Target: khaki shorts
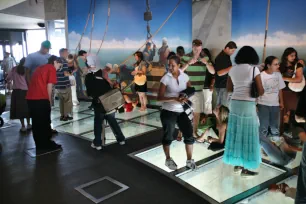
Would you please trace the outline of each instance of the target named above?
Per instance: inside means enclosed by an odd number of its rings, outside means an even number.
[[[203,91],[198,91],[200,92],[195,92],[195,93],[190,99],[190,100],[192,103],[192,108],[194,109],[194,113],[203,113],[204,111],[204,109],[205,105],[204,107],[205,102],[204,95]]]

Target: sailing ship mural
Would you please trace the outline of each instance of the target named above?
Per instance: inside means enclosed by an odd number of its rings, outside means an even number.
[[[170,51],[176,52],[177,46],[183,46],[186,51],[191,50],[192,34],[192,2],[188,0],[167,0],[167,4],[162,0],[92,0],[88,1],[78,0],[67,0],[68,32],[69,52],[77,54],[79,50],[85,50],[88,54],[88,64],[103,69],[108,62],[117,69],[108,75],[112,80],[116,80],[123,84],[127,85],[133,82],[141,84],[145,79],[147,82],[147,96],[150,104],[157,105],[156,98],[160,80],[166,70],[166,58]],[[137,51],[142,51],[147,65],[147,73],[145,77],[135,77],[130,74],[134,69],[135,59],[133,54]],[[133,88],[127,90],[128,94],[135,94]]]

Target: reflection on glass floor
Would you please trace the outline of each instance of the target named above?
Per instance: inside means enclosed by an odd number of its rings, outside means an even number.
[[[118,113],[116,114],[116,118],[124,120],[130,120],[137,117],[149,114],[154,112],[158,112],[158,110],[154,109],[149,109],[149,108],[145,111],[139,111],[139,110],[137,107],[134,111],[125,113]]]
[[[161,169],[167,172],[172,172],[172,170],[171,170],[165,166],[165,157],[162,145],[156,147],[140,153],[136,154],[135,156]],[[183,142],[173,141],[173,142],[170,147],[170,154],[171,156],[178,166],[178,168],[181,168],[185,166],[187,158],[186,157],[185,145]],[[196,162],[217,154],[224,150],[216,151],[212,151],[207,149],[208,145],[204,143],[195,143],[194,146],[193,154],[193,158]],[[208,134],[214,136],[212,137],[216,137],[216,136],[212,129]]]
[[[140,124],[137,124],[129,122],[122,122],[124,123],[120,123],[119,125],[122,131],[126,138],[127,139],[132,137],[135,136],[146,133],[153,130],[156,130],[156,128]],[[114,135],[110,127],[107,127],[106,130],[105,135],[106,141],[105,139],[105,144],[108,144],[116,142],[115,136]],[[95,133],[91,132],[80,136],[92,141],[94,138],[94,134]]]
[[[293,169],[299,166],[302,158],[302,152],[300,151],[301,152],[297,152],[296,157],[296,158],[287,165],[284,167],[291,169]],[[267,156],[262,153],[262,158],[268,161],[270,161],[268,156]]]
[[[160,112],[155,112],[157,113],[152,113],[152,114],[140,117],[132,120],[134,122],[135,122],[151,125],[158,127],[162,127],[161,121],[160,118]]]
[[[292,198],[288,197],[286,197],[283,193],[279,192],[271,192],[267,190],[265,190],[265,192],[246,200],[239,203],[258,204],[272,203],[283,204],[294,204],[294,200]],[[294,176],[281,182],[279,183],[285,183],[291,188],[296,188],[297,184],[297,176]]]
[[[233,166],[227,165],[223,163],[222,158],[205,165],[199,167],[197,171],[193,171],[185,172],[177,177],[214,199],[219,202],[222,202],[232,197],[248,190],[262,183],[278,176],[284,173],[282,170],[278,170],[267,165],[261,163],[259,170],[259,175],[253,178],[248,179],[240,177],[240,174],[236,175],[233,172]]]
[[[60,117],[53,118],[51,122],[52,123],[52,127],[55,128],[59,129],[57,127],[63,124],[69,123],[83,119],[87,117],[92,117],[90,116],[85,114],[79,113],[74,113],[73,116],[73,120],[67,121],[60,121]],[[52,111],[52,113],[53,115],[55,111]],[[92,121],[94,120],[92,119],[91,119]]]

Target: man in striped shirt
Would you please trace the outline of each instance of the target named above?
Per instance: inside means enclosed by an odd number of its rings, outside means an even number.
[[[193,104],[194,114],[193,126],[194,136],[197,137],[197,129],[199,122],[200,117],[200,113],[204,113],[204,101],[205,101],[203,89],[204,89],[204,83],[206,75],[206,70],[208,70],[210,74],[215,74],[215,70],[212,64],[209,60],[208,57],[204,57],[200,55],[202,50],[202,41],[197,39],[195,39],[192,43],[192,52],[186,55],[181,58],[181,69],[186,71],[190,78],[191,85],[195,88],[196,92],[195,95],[190,98]]]
[[[65,47],[59,50],[60,57],[63,63],[62,68],[58,69],[56,73],[57,77],[57,83],[55,86],[56,91],[57,89],[60,104],[59,104],[61,116],[60,120],[63,121],[72,120],[73,118],[68,114],[71,114],[72,110],[72,98],[71,87],[69,78],[68,73],[68,63],[66,59],[68,58],[68,51]]]

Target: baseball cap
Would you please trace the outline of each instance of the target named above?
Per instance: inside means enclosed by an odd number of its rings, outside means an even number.
[[[112,69],[112,64],[108,63],[107,63],[105,67],[107,67],[111,69]]]
[[[194,39],[196,40],[193,40],[192,45],[195,46],[202,46],[202,41],[198,39]]]
[[[48,49],[51,49],[51,45],[50,41],[46,40],[47,41],[43,41],[41,44],[41,47]]]
[[[48,64],[53,64],[54,62],[55,61],[59,63],[63,63],[62,59],[61,58],[54,55],[53,55],[49,57],[48,60]]]

